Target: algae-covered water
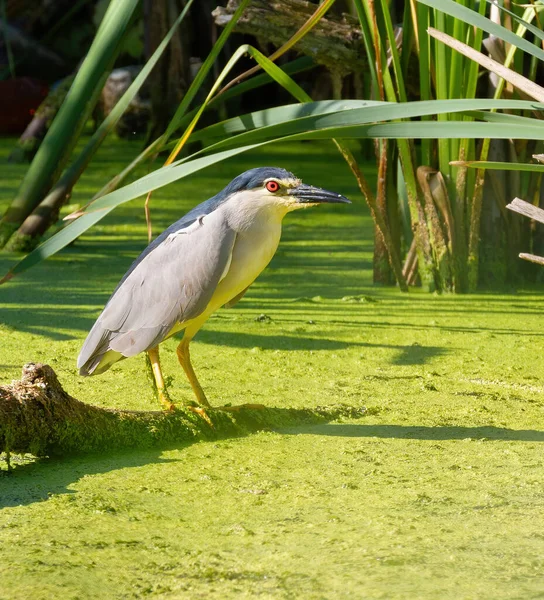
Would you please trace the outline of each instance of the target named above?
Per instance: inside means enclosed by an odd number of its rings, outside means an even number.
[[[238,306],[215,314],[191,345],[195,368],[213,404],[252,402],[273,406],[309,407],[340,403],[368,407],[364,418],[178,447],[62,460],[18,458],[12,476],[0,475],[0,598],[4,600],[64,598],[402,598],[509,599],[544,598],[544,354],[541,289],[452,297],[372,287],[372,223],[346,167],[327,145],[283,146],[227,162],[156,193],[152,201],[156,232],[172,222],[195,203],[212,195],[243,169],[266,164],[288,167],[310,183],[337,190],[355,200],[350,207],[323,207],[286,216],[281,250]],[[0,383],[17,378],[25,361],[51,363],[68,392],[82,400],[104,406],[155,409],[141,357],[121,363],[99,378],[79,378],[74,361],[87,331],[129,263],[145,245],[145,223],[140,200],[119,209],[76,244],[38,268],[0,288]],[[104,149],[75,192],[73,202],[84,202],[138,150],[134,145],[114,141]],[[175,358],[175,339],[163,344],[164,371],[173,378],[171,392],[175,399],[190,398],[190,391]],[[10,166],[1,191],[0,209],[9,201],[23,168]],[[13,262],[13,256],[0,256],[2,272]]]

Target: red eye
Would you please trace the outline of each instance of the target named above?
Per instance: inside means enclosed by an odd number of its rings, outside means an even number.
[[[280,187],[279,183],[276,181],[275,181],[271,180],[273,181],[268,181],[265,186],[268,191],[273,193],[278,191]]]

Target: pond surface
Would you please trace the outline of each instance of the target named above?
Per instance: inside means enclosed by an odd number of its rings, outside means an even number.
[[[14,474],[0,477],[0,599],[57,598],[418,598],[487,599],[541,597],[544,590],[544,497],[542,493],[544,436],[544,353],[543,296],[540,290],[452,297],[372,287],[373,226],[346,167],[327,145],[280,146],[226,163],[155,193],[151,203],[157,232],[247,168],[268,164],[289,168],[309,183],[333,189],[355,200],[350,207],[322,207],[287,216],[279,252],[238,306],[213,315],[191,346],[195,368],[212,404],[262,403],[268,406],[310,407],[343,403],[368,409],[365,416],[356,420],[259,433],[247,437],[132,453],[56,460],[16,457]],[[86,333],[129,264],[146,243],[142,201],[135,201],[119,209],[63,253],[0,288],[0,382],[17,378],[25,361],[51,363],[69,394],[100,406],[142,409],[155,408],[141,356],[118,364],[101,377],[79,378],[74,363]],[[84,202],[139,149],[123,141],[105,147],[74,193],[73,202]],[[172,378],[171,393],[175,401],[190,398],[190,389],[175,358],[176,339],[162,345],[164,373]],[[16,186],[16,176],[5,179],[0,204],[6,205]],[[5,254],[0,256],[2,273],[16,258]]]

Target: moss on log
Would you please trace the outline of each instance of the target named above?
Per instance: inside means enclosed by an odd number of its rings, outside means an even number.
[[[256,408],[249,405],[234,411],[211,409],[203,416],[185,407],[171,412],[114,410],[88,405],[70,396],[62,387],[53,369],[47,365],[30,363],[24,366],[21,380],[0,387],[0,452],[11,453],[28,453],[38,456],[61,456],[85,453],[97,453],[136,448],[145,448],[190,442],[200,439],[213,439],[245,435],[258,430],[330,421],[342,417],[359,417],[365,410],[342,406],[306,409]]]

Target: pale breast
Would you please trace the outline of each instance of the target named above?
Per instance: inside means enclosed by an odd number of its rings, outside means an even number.
[[[212,311],[223,305],[247,288],[267,266],[277,250],[281,235],[281,222],[269,222],[262,226],[256,226],[237,234],[228,271],[219,284],[209,306]]]

